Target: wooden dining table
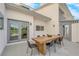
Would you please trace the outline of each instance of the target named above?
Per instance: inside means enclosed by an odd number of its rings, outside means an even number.
[[[59,39],[61,36],[55,35],[50,36],[52,37],[45,36],[33,38],[33,39],[36,43],[38,50],[39,51],[41,55],[45,55],[46,53],[46,43],[50,42],[50,41]]]

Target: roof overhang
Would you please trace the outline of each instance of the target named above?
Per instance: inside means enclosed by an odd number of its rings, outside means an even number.
[[[29,9],[29,8],[24,7],[21,5],[19,5],[11,3],[7,3],[5,4],[6,8],[16,10],[24,13],[30,15],[34,17],[39,17],[37,18],[44,19],[46,21],[48,21],[52,19],[48,17],[40,14],[34,11]]]

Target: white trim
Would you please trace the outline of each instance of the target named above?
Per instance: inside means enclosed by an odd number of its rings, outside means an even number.
[[[6,46],[6,44],[1,50],[0,48],[1,52],[0,50],[0,56],[1,56]]]
[[[28,41],[20,41],[20,42],[8,43],[7,46],[14,45],[15,44],[26,43]]]

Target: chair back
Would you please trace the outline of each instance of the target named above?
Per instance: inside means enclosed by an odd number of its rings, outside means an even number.
[[[37,37],[40,37],[40,35],[37,35]]]
[[[60,36],[60,34],[56,34],[59,36]]]
[[[31,48],[31,45],[29,41],[27,39],[27,43],[30,48]]]
[[[41,35],[44,36],[46,35]]]
[[[63,36],[62,35],[61,40],[63,40]]]
[[[51,47],[54,43],[54,41],[51,41],[50,43]]]
[[[54,43],[54,41],[51,41],[51,42],[47,44],[49,45],[47,46],[52,47]]]
[[[59,36],[59,41],[62,41],[63,38],[64,37],[59,34],[56,35],[61,36],[60,38]]]
[[[59,41],[62,41],[63,40],[63,36],[62,35],[59,39]]]
[[[48,34],[47,33],[47,37],[52,37],[52,35]]]

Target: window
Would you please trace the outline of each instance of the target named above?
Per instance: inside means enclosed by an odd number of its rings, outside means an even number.
[[[40,30],[41,28],[41,31],[44,31],[44,26],[41,26]]]
[[[36,31],[44,31],[44,26],[41,26],[37,25],[36,27]]]
[[[36,27],[36,31],[40,31],[40,26],[38,24]]]

